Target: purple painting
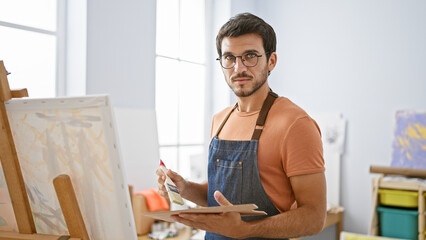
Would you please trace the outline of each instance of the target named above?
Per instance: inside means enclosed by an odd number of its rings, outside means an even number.
[[[391,166],[396,167],[417,168],[426,169],[426,111],[405,111],[401,110],[396,112],[396,117],[393,147],[393,153]]]

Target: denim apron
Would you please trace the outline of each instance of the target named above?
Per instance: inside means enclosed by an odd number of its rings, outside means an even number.
[[[233,204],[249,204],[253,203],[259,206],[257,210],[264,211],[269,215],[265,216],[241,216],[244,221],[258,219],[279,214],[279,212],[273,204],[266,193],[262,185],[259,174],[257,156],[259,139],[262,132],[267,115],[273,103],[278,95],[270,91],[264,102],[258,117],[251,141],[221,140],[217,137],[231,114],[237,106],[237,103],[226,117],[219,127],[216,134],[212,139],[209,148],[208,177],[208,206],[219,206],[213,195],[217,189]],[[215,233],[207,232],[204,239],[233,239]],[[249,238],[252,239],[263,239],[261,238]]]

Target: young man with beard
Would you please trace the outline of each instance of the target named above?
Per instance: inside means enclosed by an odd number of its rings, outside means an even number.
[[[209,152],[208,183],[199,184],[188,181],[175,172],[168,171],[167,175],[174,181],[183,197],[201,206],[209,206],[254,203],[263,211],[268,212],[267,216],[257,216],[241,217],[239,213],[205,214],[182,214],[174,216],[175,220],[189,226],[207,231],[205,239],[253,238],[257,239],[268,238],[281,239],[311,235],[318,233],[323,230],[326,214],[326,187],[320,130],[314,120],[302,109],[285,97],[278,97],[268,86],[268,75],[275,68],[277,61],[275,32],[272,27],[261,19],[249,13],[242,13],[232,18],[220,29],[216,41],[219,61],[226,81],[237,97],[237,103],[216,114],[213,119]],[[159,192],[162,196],[168,197],[164,186],[164,176],[161,170],[157,170]]]

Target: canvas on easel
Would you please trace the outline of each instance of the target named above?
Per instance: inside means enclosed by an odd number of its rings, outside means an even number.
[[[0,161],[1,165],[0,178],[0,200],[6,208],[0,212],[2,228],[0,228],[0,239],[31,240],[29,239],[48,240],[70,239],[74,240],[107,239],[136,239],[136,233],[133,223],[129,194],[119,153],[110,103],[108,96],[100,96],[73,98],[29,99],[15,99],[29,96],[26,89],[10,90],[6,70],[0,59]],[[90,238],[85,225],[90,225]],[[84,208],[84,219],[82,213]]]
[[[70,176],[74,186],[77,198],[90,239],[114,240],[119,239],[136,239],[136,235],[130,201],[119,150],[109,97],[105,96],[74,97],[42,99],[14,99],[6,102],[6,108],[19,160],[21,164],[22,173],[28,194],[37,232],[47,234],[67,234],[67,227],[63,218],[52,182],[55,177],[61,174],[66,174]]]
[[[0,239],[29,240],[35,239],[40,240],[56,240],[60,239],[85,240],[90,240],[81,213],[75,194],[71,179],[68,175],[62,174],[54,178],[53,183],[54,188],[63,213],[69,234],[69,236],[51,235],[37,233],[27,194],[26,185],[22,176],[21,166],[16,151],[15,145],[6,110],[5,102],[15,98],[19,98],[28,97],[28,92],[26,88],[13,90],[10,89],[7,77],[8,73],[5,68],[3,61],[0,60],[0,156],[1,168],[3,175],[1,179],[2,194],[8,195],[1,198],[2,206],[6,207],[1,213],[3,214],[0,232]],[[18,231],[14,231],[16,227]],[[11,226],[15,228],[10,229]],[[12,218],[16,221],[11,220]]]

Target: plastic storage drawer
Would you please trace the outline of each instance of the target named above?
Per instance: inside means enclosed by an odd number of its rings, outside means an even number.
[[[392,206],[400,207],[413,208],[417,208],[418,206],[418,192],[416,191],[397,190],[387,189],[380,189],[378,190],[379,196],[379,201],[381,205]]]
[[[379,216],[380,230],[381,236],[398,238],[407,239],[417,240],[418,236],[418,211],[414,210],[393,208],[385,207],[377,207],[377,209]]]

